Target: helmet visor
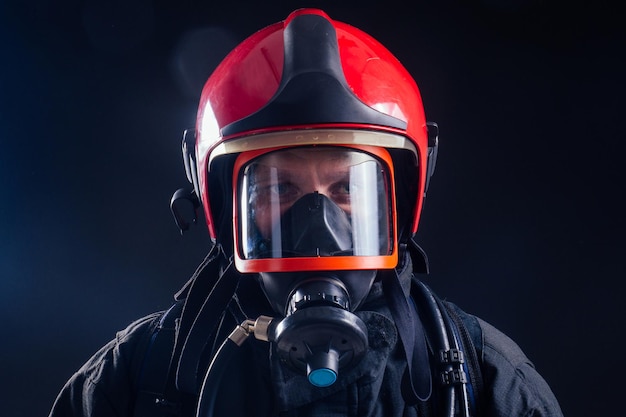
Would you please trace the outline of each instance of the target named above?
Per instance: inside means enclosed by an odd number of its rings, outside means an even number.
[[[349,147],[333,146],[285,148],[265,153],[250,160],[241,167],[238,191],[238,212],[239,253],[242,259],[290,258],[294,257],[387,256],[393,252],[393,238],[390,169],[387,164],[371,154]]]

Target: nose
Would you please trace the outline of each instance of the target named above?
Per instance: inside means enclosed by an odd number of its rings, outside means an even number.
[[[318,211],[321,209],[322,203],[322,196],[317,190],[313,192],[313,196],[310,200],[309,205],[309,210],[314,211]]]

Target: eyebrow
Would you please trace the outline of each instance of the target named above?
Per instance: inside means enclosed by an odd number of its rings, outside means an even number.
[[[286,169],[278,166],[259,163],[255,168],[253,176],[255,184],[256,183],[273,180],[275,172],[275,178],[279,181],[283,181],[286,179],[297,178],[302,177],[302,173],[296,169]]]

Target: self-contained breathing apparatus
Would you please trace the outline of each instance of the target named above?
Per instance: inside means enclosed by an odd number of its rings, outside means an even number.
[[[245,367],[258,366],[254,358],[246,358],[241,349],[252,334],[258,339],[270,339],[272,320],[281,320],[264,316],[248,319],[229,308],[238,303],[229,293],[238,287],[230,281],[232,269],[227,268],[219,279],[220,250],[214,249],[206,264],[201,266],[193,280],[194,292],[213,285],[213,289],[206,299],[190,292],[188,286],[181,291],[180,299],[164,315],[147,348],[141,375],[137,377],[139,393],[135,411],[136,416],[157,416],[192,415],[204,417],[218,415],[214,413],[220,381],[233,363],[243,363]],[[482,385],[480,362],[482,348],[481,331],[476,319],[459,310],[452,304],[440,300],[418,279],[413,280],[409,298],[398,288],[393,288],[397,283],[389,270],[385,292],[388,302],[412,309],[418,314],[407,314],[403,320],[400,310],[393,315],[402,339],[418,341],[421,335],[427,343],[426,357],[420,355],[421,351],[413,345],[413,354],[407,353],[411,346],[403,342],[407,363],[407,368],[402,390],[405,401],[417,407],[421,416],[479,416]],[[241,319],[241,324],[221,333],[220,340],[214,340],[223,315],[218,313],[221,308]],[[207,332],[213,335],[209,344],[217,342],[209,368],[205,373],[198,374],[200,358],[207,344]],[[180,318],[183,308],[194,316],[191,326],[187,317]],[[407,317],[421,322],[412,324],[416,327],[408,327]],[[419,248],[414,246],[409,251],[414,257]],[[176,333],[182,336],[174,343]],[[427,366],[428,372],[424,374],[424,362]],[[239,393],[254,396],[255,393]],[[171,361],[163,360],[171,356]]]

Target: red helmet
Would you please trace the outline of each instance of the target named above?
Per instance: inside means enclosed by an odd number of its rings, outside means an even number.
[[[242,253],[242,213],[237,189],[242,186],[240,174],[251,160],[278,149],[312,146],[342,147],[358,153],[372,155],[386,171],[386,191],[392,195],[389,201],[391,227],[386,232],[389,238],[384,249],[370,257],[360,258],[360,269],[394,268],[398,243],[406,241],[416,232],[426,188],[436,159],[437,131],[436,124],[427,124],[418,87],[408,72],[388,50],[369,35],[347,24],[331,20],[322,10],[301,9],[293,12],[285,20],[262,29],[239,44],[217,67],[204,86],[200,101],[195,132],[186,132],[183,149],[188,176],[201,200],[211,238],[228,247],[234,242],[238,269],[242,272],[259,272],[267,269],[292,270],[308,258],[305,269],[356,269],[347,256],[326,258],[298,257],[298,261],[270,260],[259,263]]]

